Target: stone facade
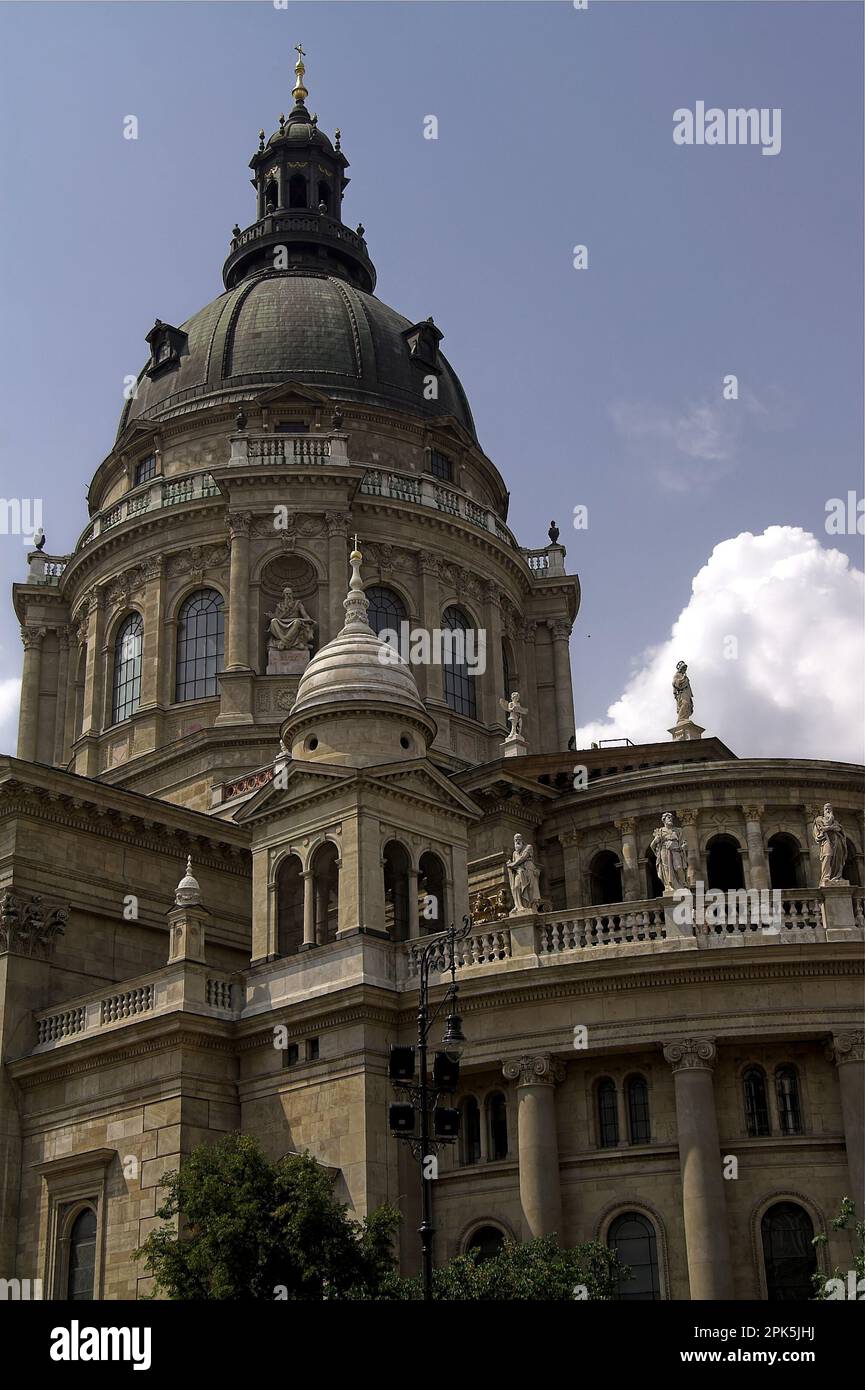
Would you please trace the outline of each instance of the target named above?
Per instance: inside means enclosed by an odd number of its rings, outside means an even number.
[[[640,1219],[658,1298],[772,1297],[763,1237],[765,1213],[786,1202],[824,1232],[844,1195],[862,1196],[862,769],[830,761],[739,760],[716,736],[638,746],[568,752],[574,725],[568,640],[581,592],[559,544],[523,549],[508,524],[506,484],[478,444],[466,401],[429,322],[413,326],[373,299],[374,271],[363,240],[329,212],[278,208],[289,164],[274,183],[256,167],[259,221],[235,236],[225,273],[233,310],[210,307],[180,329],[156,323],[141,392],[89,489],[90,520],[70,556],[31,555],[29,576],[13,593],[25,648],[18,758],[0,761],[0,1276],[44,1279],[47,1296],[65,1298],[76,1219],[95,1216],[94,1296],[134,1298],[150,1286],[131,1254],[153,1227],[161,1178],[198,1144],[239,1128],[257,1136],[271,1155],[307,1149],[338,1173],[338,1193],[360,1217],[386,1199],[402,1209],[401,1265],[417,1268],[418,1169],[387,1128],[389,1046],[414,1039],[419,951],[426,933],[472,913],[459,961],[460,1008],[469,1042],[462,1068],[463,1138],[443,1155],[434,1197],[438,1257],[462,1251],[480,1232],[615,1241],[619,1217]],[[442,629],[449,609],[486,636],[487,667],[462,694],[447,665],[413,665],[382,685],[361,586],[418,629]],[[686,922],[658,882],[650,842],[666,811],[685,836],[689,885],[737,893],[720,921],[700,903]],[[295,674],[267,674],[267,615],[289,585],[317,626],[312,659]],[[242,327],[246,293],[311,305],[309,363],[293,358],[274,317],[256,349]],[[541,909],[512,917],[506,865],[515,833],[533,845],[541,873]],[[812,822],[829,800],[847,833],[846,881],[822,888]],[[326,183],[346,163],[297,101],[287,123]],[[506,756],[502,697],[518,690],[526,708],[520,757]],[[262,266],[259,250],[284,234],[293,252],[284,283]],[[204,322],[222,351],[195,378]],[[831,1231],[825,1261],[847,1267],[846,1239]],[[754,894],[775,890],[776,919],[767,929]],[[442,405],[428,405],[421,386],[429,374],[443,382]],[[347,597],[348,551],[357,532],[361,556]],[[345,305],[340,339],[331,310]]]

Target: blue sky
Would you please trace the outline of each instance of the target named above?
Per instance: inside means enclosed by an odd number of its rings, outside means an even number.
[[[0,149],[6,198],[0,226],[0,369],[5,390],[0,435],[2,494],[42,496],[49,551],[68,551],[85,523],[85,486],[114,439],[125,374],[137,374],[147,353],[143,338],[157,315],[177,324],[218,294],[230,227],[255,217],[247,167],[261,124],[269,133],[291,101],[293,43],[304,41],[310,104],[328,133],[339,125],[351,168],[344,218],[364,223],[382,298],[414,320],[433,314],[473,407],[481,443],[511,486],[511,523],[525,545],[541,545],[555,516],[584,592],[572,646],[578,724],[600,720],[689,604],[692,582],[720,543],[778,526],[795,553],[803,532],[861,564],[861,537],[825,535],[826,499],[862,489],[862,6],[853,3],[591,2],[583,13],[568,3],[307,3],[72,3],[0,5]],[[677,147],[672,138],[674,109],[696,104],[782,108],[782,152],[771,158],[752,147]],[[760,658],[756,649],[710,708],[730,725]],[[0,612],[0,648],[7,681],[20,667],[21,649],[10,605]],[[19,538],[0,536],[2,581],[23,577],[25,551]],[[813,582],[803,586],[803,631],[789,643],[814,641]],[[711,657],[694,638],[695,690],[707,690]],[[740,400],[722,401],[724,374],[738,375]],[[123,116],[138,115],[140,139],[123,140]],[[574,506],[589,507],[589,529],[571,529]],[[589,247],[589,269],[572,268],[575,244]],[[439,140],[423,139],[425,115],[438,116]],[[861,640],[854,616],[840,640]],[[772,709],[760,729],[771,743]]]

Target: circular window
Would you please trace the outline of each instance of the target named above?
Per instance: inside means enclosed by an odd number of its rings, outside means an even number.
[[[406,750],[412,747],[411,740],[409,736],[403,733],[400,738],[400,747]]]
[[[318,740],[316,736],[311,736],[307,741],[307,749],[310,751],[315,751],[318,746]]]

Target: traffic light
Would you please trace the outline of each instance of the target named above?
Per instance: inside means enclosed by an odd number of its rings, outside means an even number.
[[[459,1137],[461,1113],[457,1108],[437,1107],[433,1110],[434,1122],[434,1137],[445,1139],[453,1139]]]
[[[415,1129],[416,1117],[414,1106],[409,1103],[394,1103],[389,1106],[389,1122],[391,1131],[400,1134],[413,1133]]]
[[[459,1062],[454,1060],[446,1052],[438,1052],[434,1054],[433,1077],[435,1088],[441,1092],[450,1093],[456,1091],[459,1079]]]
[[[392,1045],[390,1050],[388,1075],[391,1082],[411,1081],[414,1077],[415,1071],[415,1049],[411,1046]]]

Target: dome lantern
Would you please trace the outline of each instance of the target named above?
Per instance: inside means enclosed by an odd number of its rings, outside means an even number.
[[[222,273],[226,288],[231,288],[249,276],[261,270],[315,268],[341,277],[369,292],[374,289],[376,277],[362,234],[352,231],[342,223],[342,197],[349,180],[345,172],[350,165],[342,150],[339,136],[335,146],[318,125],[318,116],[307,109],[308,88],[305,83],[304,49],[298,43],[295,69],[294,104],[287,116],[281,113],[277,130],[266,141],[260,132],[259,146],[250,162],[257,202],[257,222],[235,237]]]

